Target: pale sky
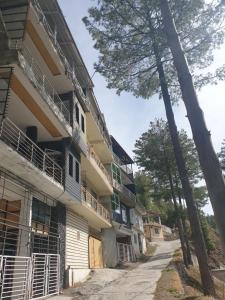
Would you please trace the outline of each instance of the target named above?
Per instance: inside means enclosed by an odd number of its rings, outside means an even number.
[[[161,117],[165,119],[165,112],[163,103],[156,95],[150,100],[137,99],[131,94],[123,93],[119,96],[112,90],[107,89],[105,79],[100,75],[95,73],[93,80],[95,86],[94,91],[100,107],[105,116],[106,121],[109,132],[113,135],[129,154],[132,157],[135,142],[143,132],[147,130],[150,122],[157,118]],[[58,0],[64,15],[88,70],[91,76],[94,74],[93,64],[98,60],[98,53],[93,47],[93,42],[81,19],[87,15],[87,11],[95,2],[95,0]],[[217,152],[220,150],[222,140],[225,139],[225,81],[215,86],[207,86],[198,94],[201,107],[205,115],[207,126],[211,133],[214,146]],[[178,107],[174,108],[175,117],[179,129],[183,128],[191,135],[190,127],[187,118],[185,117],[186,113],[185,109],[181,101]],[[225,44],[222,49],[216,51],[215,65],[225,64]],[[212,211],[209,205],[205,210],[210,213]]]

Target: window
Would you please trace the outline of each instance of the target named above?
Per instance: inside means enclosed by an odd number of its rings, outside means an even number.
[[[127,210],[125,206],[123,205],[121,205],[122,217],[123,222],[126,223],[127,223]]]
[[[112,164],[112,175],[114,180],[116,180],[120,185],[121,183],[121,173],[120,169],[116,164]]]
[[[73,176],[73,157],[70,153],[69,155],[69,174],[72,178]]]
[[[46,204],[35,198],[33,198],[32,207],[32,221],[35,221],[44,225],[50,225],[50,206],[49,206]]]
[[[76,104],[75,107],[76,120],[79,125],[80,122],[80,114],[78,104]]]
[[[137,236],[138,235],[134,234],[134,243],[137,244]]]
[[[117,213],[120,214],[120,204],[119,195],[115,193],[114,193],[112,197],[112,210]]]
[[[84,133],[85,131],[85,124],[84,117],[85,116],[81,115],[81,128]]]
[[[76,174],[76,182],[79,183],[80,179],[80,166],[78,161],[75,162]]]
[[[155,234],[159,234],[159,229],[157,228],[155,228]]]

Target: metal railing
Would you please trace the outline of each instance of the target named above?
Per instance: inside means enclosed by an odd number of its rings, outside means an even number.
[[[89,206],[99,215],[105,219],[109,222],[110,222],[110,215],[108,210],[101,204],[98,201],[86,188],[82,187],[82,198],[85,203]]]
[[[90,102],[88,98],[84,93],[82,88],[78,80],[74,69],[70,64],[67,59],[57,39],[57,30],[53,31],[47,20],[43,11],[38,2],[38,0],[33,0],[31,1],[36,13],[39,20],[42,24],[46,31],[51,41],[61,60],[64,66],[66,74],[73,83],[74,87],[77,92],[80,99],[85,105],[88,111],[90,110],[90,111],[98,126],[109,148],[111,149],[110,139],[105,127],[103,120],[101,115],[97,116],[93,106]],[[96,100],[93,94],[93,100],[96,101]]]
[[[64,65],[65,71],[66,74],[73,83],[82,101],[83,101],[87,108],[89,107],[89,102],[83,91],[77,78],[74,70],[70,65],[58,41],[57,40],[57,31],[53,32],[46,18],[44,13],[41,8],[38,2],[38,0],[33,0],[31,1],[36,13],[39,20],[42,24],[48,35],[52,43],[60,58],[63,65]]]
[[[100,108],[98,114],[96,112],[93,106],[93,105],[90,104],[90,112],[98,127],[109,149],[111,150],[111,143],[110,139],[105,123],[102,118],[102,114],[100,110]],[[93,93],[92,94],[93,101],[97,103],[97,99],[96,101],[95,97]]]
[[[0,139],[15,150],[18,153],[40,170],[47,174],[50,177],[61,184],[63,183],[63,175],[62,168],[53,160],[40,148],[19,129],[13,122],[6,118],[3,120],[2,125],[0,129]]]
[[[63,116],[66,122],[70,125],[70,113],[69,111],[59,96],[57,92],[49,80],[48,80],[46,75],[42,72],[40,68],[35,62],[35,60],[30,53],[27,48],[23,47],[23,48],[19,55],[20,64],[23,69],[28,77],[29,79],[37,89],[43,98],[47,103],[57,117],[59,118],[59,114],[60,112]],[[53,108],[55,107],[56,109]]]
[[[110,175],[100,160],[97,155],[94,151],[92,146],[89,143],[88,148],[88,153],[90,157],[94,159],[94,160],[97,164],[98,166],[104,174],[109,182],[111,184],[112,184],[112,180]]]
[[[122,191],[123,195],[124,195],[130,199],[131,200],[135,202],[136,202],[136,195],[132,192],[124,185],[122,185]]]
[[[5,22],[1,9],[0,10],[0,32],[4,32],[7,37],[8,41],[8,46],[10,50],[17,50],[21,49],[22,45],[22,41],[23,41],[22,37],[15,38],[11,38],[8,29],[7,31],[7,27],[5,23]],[[13,31],[14,30],[10,30],[11,34],[14,32],[19,31],[16,29]]]
[[[133,174],[133,170],[122,162],[120,158],[114,153],[113,154],[114,161],[125,171],[123,172],[127,173],[129,175]]]

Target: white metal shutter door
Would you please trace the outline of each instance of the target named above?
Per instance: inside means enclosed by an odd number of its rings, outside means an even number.
[[[70,266],[71,268],[78,269],[86,269],[89,267],[88,258],[88,221],[73,212],[68,209],[66,219],[66,267]]]

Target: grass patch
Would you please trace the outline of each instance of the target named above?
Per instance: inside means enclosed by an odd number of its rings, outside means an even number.
[[[155,294],[154,300],[173,300],[177,299],[188,300],[211,300],[214,298],[210,297],[204,296],[201,284],[200,272],[199,272],[198,268],[192,266],[188,269],[185,268],[182,261],[182,254],[181,250],[177,250],[174,254],[173,258],[170,264],[162,273],[161,277],[158,282]],[[214,278],[215,287],[217,295],[217,299],[224,299],[224,286],[222,282]]]
[[[154,300],[169,300],[182,299],[183,292],[183,288],[181,280],[179,276],[179,274],[175,267],[173,263],[171,263],[162,273],[161,277],[158,282],[154,298]]]

